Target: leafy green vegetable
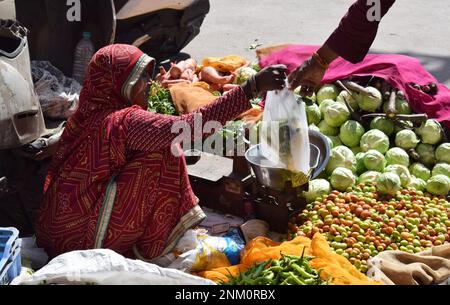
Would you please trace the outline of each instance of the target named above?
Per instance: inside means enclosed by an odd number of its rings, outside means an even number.
[[[420,141],[419,140],[414,132],[410,130],[405,129],[400,131],[396,134],[395,141],[395,145],[406,150],[413,148],[415,148]]]
[[[164,88],[157,82],[152,82],[150,89],[150,94],[148,102],[148,111],[168,115],[176,115],[176,110],[173,104],[172,98],[169,90]]]
[[[431,173],[429,169],[424,165],[420,163],[413,163],[409,168],[410,173],[414,176],[423,180],[426,181],[431,177]]]
[[[323,86],[322,86],[317,93],[317,101],[319,105],[325,100],[327,99],[336,100],[337,96],[339,95],[339,91],[338,87],[332,84],[327,84]]]
[[[409,166],[409,156],[406,151],[401,148],[395,147],[390,149],[386,152],[385,158],[386,157],[387,165],[398,164],[406,166]]]
[[[444,143],[440,145],[439,145],[436,150],[435,152],[435,156],[438,162],[443,162],[450,163],[450,143]]]
[[[447,195],[450,189],[450,180],[447,176],[439,174],[438,175],[432,176],[427,182],[426,188],[429,193],[436,195]]]
[[[423,143],[433,145],[439,143],[442,139],[442,128],[439,122],[430,119],[423,123],[422,124],[416,131],[416,133],[420,136]]]
[[[398,175],[394,173],[389,172],[387,173],[380,174],[376,181],[376,187],[378,191],[382,194],[386,194],[393,195],[398,191],[401,189],[401,183],[400,179]]]
[[[393,134],[394,133],[394,129],[395,127],[393,121],[390,120],[382,117],[377,117],[372,120],[370,125],[370,129],[377,129],[389,136]]]
[[[323,179],[316,179],[310,181],[308,187],[308,191],[304,192],[303,193],[304,196],[308,204],[314,201],[317,197],[321,197],[323,195],[328,195],[331,191],[330,183],[327,180]]]
[[[381,106],[382,102],[382,95],[380,91],[373,87],[368,87],[365,89],[372,93],[372,94],[377,97],[373,97],[368,95],[359,94],[358,99],[358,104],[361,109],[365,111],[372,112],[374,112]]]
[[[384,154],[388,151],[389,147],[390,144],[389,139],[383,132],[377,129],[372,129],[365,133],[362,137],[360,142],[360,146],[363,152],[367,152],[368,150],[373,149],[377,150],[381,153]]]
[[[345,191],[347,188],[351,187],[355,184],[356,180],[356,178],[352,171],[346,168],[342,167],[337,167],[332,173],[331,175],[330,182],[334,189],[341,191]]]
[[[350,147],[354,147],[359,146],[361,138],[364,135],[365,131],[364,127],[358,122],[353,120],[347,120],[340,128],[340,132],[339,137],[342,142],[343,143],[347,146]]]
[[[384,156],[379,151],[375,150],[371,150],[367,151],[364,156],[364,164],[367,169],[373,171],[383,172],[384,169],[386,165],[386,160]]]

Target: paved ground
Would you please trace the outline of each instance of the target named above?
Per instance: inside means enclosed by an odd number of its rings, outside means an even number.
[[[254,58],[254,52],[245,50],[256,38],[265,46],[283,43],[322,44],[338,24],[341,18],[354,0],[238,0],[211,0],[211,9],[204,22],[199,36],[185,48],[185,52],[198,59],[208,56],[217,56],[231,54],[241,55],[250,59]],[[442,82],[450,86],[450,2],[446,0],[398,0],[382,21],[377,37],[372,47],[372,52],[380,52],[401,53],[419,58],[428,70]]]

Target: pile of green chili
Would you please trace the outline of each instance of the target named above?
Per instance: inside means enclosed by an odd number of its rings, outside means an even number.
[[[286,255],[282,254],[281,258],[277,260],[268,260],[255,264],[245,272],[241,272],[236,276],[228,275],[228,281],[221,282],[222,285],[326,285],[330,282],[320,279],[320,270],[319,272],[313,269],[309,264],[311,257]]]

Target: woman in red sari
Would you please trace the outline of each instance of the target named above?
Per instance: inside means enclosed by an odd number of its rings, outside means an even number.
[[[125,45],[112,45],[101,49],[94,56],[89,65],[77,112],[69,119],[48,173],[44,188],[44,199],[36,225],[37,242],[52,258],[67,251],[101,248],[109,248],[125,256],[150,260],[167,254],[186,230],[201,222],[205,217],[190,186],[184,157],[171,154],[172,140],[178,135],[171,133],[171,125],[179,120],[194,126],[194,113],[181,116],[169,116],[156,114],[146,111],[150,77],[154,67],[154,60],[133,46]],[[252,107],[249,101],[255,91],[254,84],[262,91],[279,89],[284,85],[285,66],[265,68],[256,76],[253,84],[249,82],[195,112],[202,117],[203,124],[213,119],[223,124]]]

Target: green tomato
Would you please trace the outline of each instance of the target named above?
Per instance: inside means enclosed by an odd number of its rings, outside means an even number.
[[[416,227],[412,224],[410,223],[409,222],[406,226],[407,229],[411,231],[412,230]]]
[[[408,245],[408,241],[404,240],[401,240],[400,243],[401,246],[407,246]]]
[[[340,255],[343,255],[344,254],[344,250],[340,249],[338,249],[334,252]]]
[[[400,250],[406,252],[408,252],[408,248],[404,246],[400,246],[399,249]]]
[[[336,236],[335,236],[334,240],[337,242],[341,242],[343,239],[344,238],[340,235]]]
[[[358,242],[364,243],[366,238],[363,236],[359,235],[357,238]]]

